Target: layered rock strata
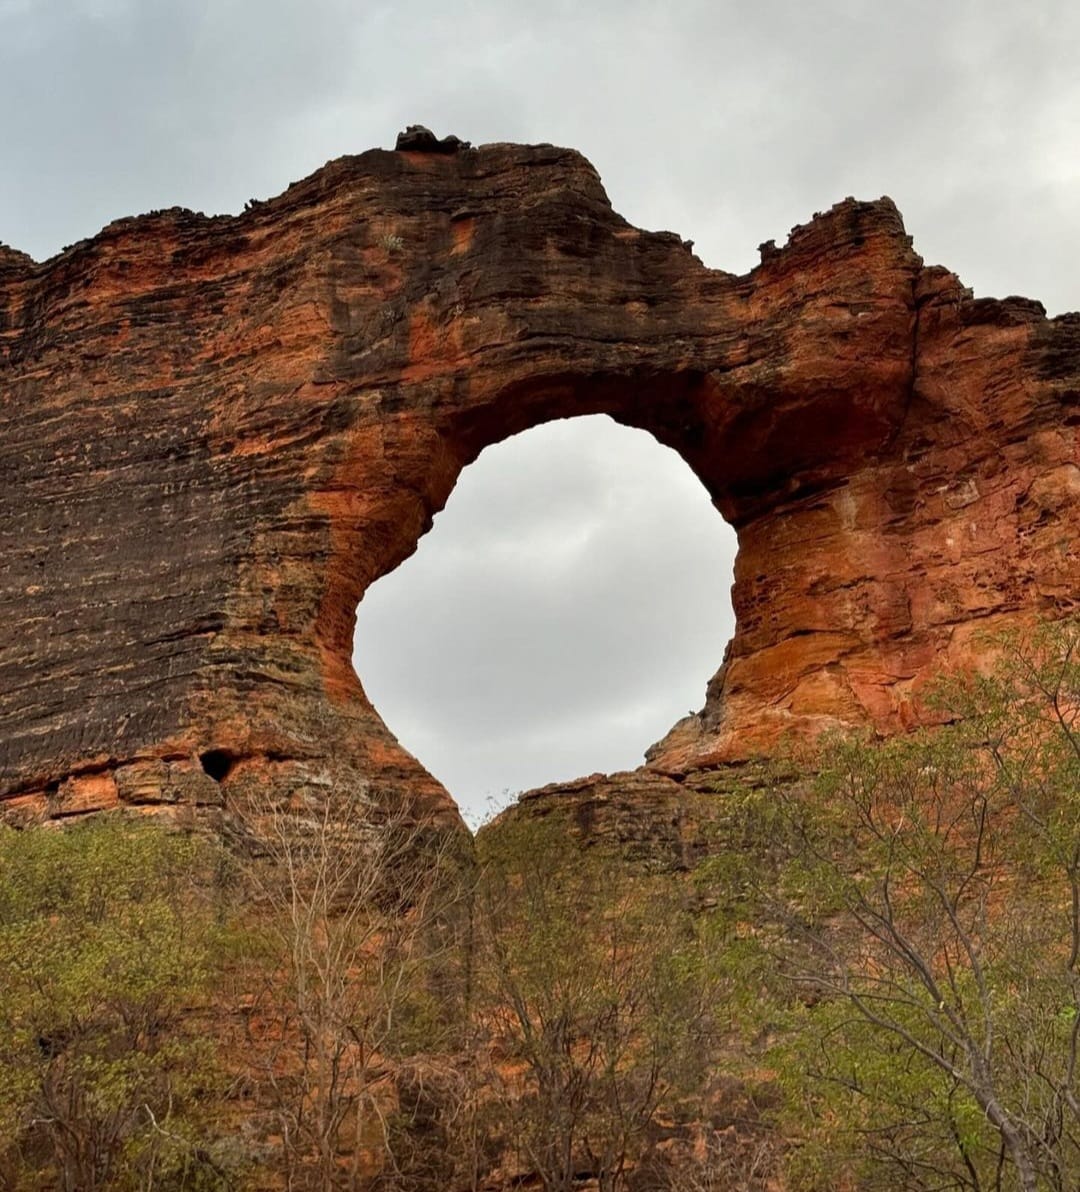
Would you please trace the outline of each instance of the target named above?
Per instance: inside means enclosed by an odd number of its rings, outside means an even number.
[[[680,452],[738,535],[734,637],[700,714],[680,723],[649,755],[649,772],[672,781],[774,751],[782,739],[842,722],[893,734],[927,717],[919,693],[937,668],[971,658],[977,630],[1070,611],[1080,595],[1080,316],[1047,319],[1038,302],[976,299],[946,269],[923,266],[891,201],[845,201],[799,228],[745,277],[707,269],[677,235],[636,230],[612,210],[595,170],[578,153],[553,147],[497,145],[438,153],[377,151],[340,159],[237,217],[207,217],[176,208],[118,222],[42,264],[0,247],[0,799],[9,812],[63,816],[115,805],[209,807],[258,791],[320,793],[348,785],[456,821],[449,796],[395,740],[366,698],[351,662],[355,609],[367,586],[409,556],[465,468],[487,445],[550,419],[602,412]]]

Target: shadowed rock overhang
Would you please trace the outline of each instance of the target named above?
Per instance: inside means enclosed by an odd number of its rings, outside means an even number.
[[[893,733],[927,718],[919,693],[938,668],[971,658],[976,630],[1074,609],[1080,590],[1076,545],[1080,503],[1080,316],[1049,319],[1036,301],[974,299],[952,273],[922,264],[891,201],[845,201],[799,228],[745,277],[707,269],[677,235],[636,230],[612,210],[594,168],[576,152],[549,146],[495,145],[436,153],[375,151],[339,159],[241,216],[208,218],[179,208],[119,221],[41,265],[0,245],[0,800],[9,811],[66,816],[117,804],[213,807],[254,788],[324,791],[345,783],[455,819],[448,794],[400,747],[367,700],[351,665],[355,609],[366,587],[411,554],[464,468],[485,446],[550,419],[598,412],[651,433],[686,459],[740,539],[734,584],[735,634],[700,714],[682,721],[649,755],[648,773],[674,780],[774,751],[783,737],[844,723]]]

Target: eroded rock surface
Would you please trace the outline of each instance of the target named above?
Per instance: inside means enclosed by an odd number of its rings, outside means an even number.
[[[42,265],[0,246],[0,800],[22,813],[73,814],[117,803],[209,808],[253,789],[319,792],[362,783],[377,798],[406,798],[453,821],[453,801],[395,741],[365,697],[351,664],[354,611],[366,587],[411,553],[467,464],[487,445],[551,418],[605,412],[680,452],[740,537],[734,591],[737,631],[700,714],[681,723],[648,757],[654,785],[771,752],[785,733],[808,734],[839,721],[893,733],[925,717],[919,691],[937,668],[970,657],[976,630],[1076,607],[1080,475],[1080,316],[1049,319],[1034,301],[973,299],[955,276],[918,258],[891,201],[845,201],[798,229],[745,277],[706,269],[677,235],[638,231],[613,212],[594,169],[578,153],[549,146],[496,145],[447,153],[374,151],[340,159],[241,216],[210,218],[177,209],[119,221]]]

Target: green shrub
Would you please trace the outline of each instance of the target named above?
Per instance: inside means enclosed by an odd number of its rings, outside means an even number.
[[[145,820],[101,815],[61,829],[0,830],[0,1185],[12,1188],[54,1186],[83,1192],[131,1186],[207,1188],[222,1174],[206,1142],[195,1142],[199,1106],[215,1082],[213,1057],[196,1021],[214,976],[221,934],[208,899],[210,850],[204,842]]]

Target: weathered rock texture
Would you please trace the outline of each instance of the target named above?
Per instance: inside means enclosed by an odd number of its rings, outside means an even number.
[[[354,610],[366,587],[412,552],[464,468],[486,446],[548,419],[599,412],[648,431],[683,455],[740,536],[735,585],[736,634],[700,715],[683,722],[649,755],[650,771],[675,779],[773,750],[781,736],[843,721],[894,733],[924,717],[919,690],[937,667],[969,657],[976,629],[1071,609],[1080,595],[1080,316],[1051,319],[1031,300],[973,300],[953,274],[921,264],[891,201],[843,202],[800,228],[746,277],[707,270],[676,235],[638,231],[613,212],[592,166],[567,149],[499,145],[442,154],[376,151],[341,159],[234,219],[170,210],[119,221],[42,265],[0,247],[0,796],[10,808],[66,815],[123,802],[211,806],[255,787],[283,791],[358,783],[454,817],[448,796],[396,742],[367,701],[351,665]]]

